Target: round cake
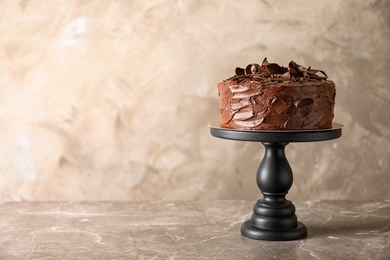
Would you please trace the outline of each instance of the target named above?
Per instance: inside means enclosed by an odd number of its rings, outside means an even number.
[[[254,130],[297,130],[328,129],[332,127],[332,121],[334,116],[335,96],[336,92],[334,83],[327,79],[327,75],[324,71],[304,67],[291,61],[287,67],[282,67],[275,63],[269,63],[265,57],[261,66],[257,64],[249,64],[245,69],[241,68],[236,68],[236,75],[218,84],[218,92],[220,99],[220,127],[224,128]]]

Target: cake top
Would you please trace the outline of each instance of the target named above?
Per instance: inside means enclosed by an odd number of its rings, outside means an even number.
[[[299,65],[293,61],[289,61],[288,67],[281,66],[276,63],[269,63],[265,57],[261,66],[258,64],[251,64],[247,65],[245,69],[238,67],[234,70],[236,75],[227,80],[232,80],[238,83],[244,80],[248,79],[265,83],[286,82],[306,81],[319,80],[326,80],[327,76],[325,72],[321,70],[313,69],[312,70],[310,66],[307,68],[303,66]]]

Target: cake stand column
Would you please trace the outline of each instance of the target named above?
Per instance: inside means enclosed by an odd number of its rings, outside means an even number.
[[[245,236],[253,239],[268,240],[279,240],[281,241],[299,239],[307,236],[307,230],[304,224],[298,222],[295,213],[295,206],[288,200],[285,197],[292,185],[293,181],[293,173],[291,168],[285,155],[285,148],[288,142],[262,142],[265,148],[265,153],[257,172],[256,178],[257,184],[263,195],[263,199],[257,201],[253,208],[253,213],[251,219],[242,224],[241,233]]]

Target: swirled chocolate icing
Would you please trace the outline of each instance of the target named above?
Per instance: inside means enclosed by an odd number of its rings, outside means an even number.
[[[267,130],[291,130],[314,129],[324,129],[331,128],[334,115],[335,95],[335,84],[331,81],[327,79],[327,75],[323,71],[304,67],[291,61],[287,67],[282,67],[275,63],[269,63],[265,57],[261,66],[257,64],[250,64],[245,68],[236,68],[236,75],[218,84],[218,91],[220,98],[220,127],[238,129]]]

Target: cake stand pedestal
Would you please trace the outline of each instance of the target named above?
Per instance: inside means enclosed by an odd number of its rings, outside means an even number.
[[[252,239],[283,241],[299,239],[307,236],[307,227],[302,223],[297,221],[295,213],[295,207],[291,201],[285,199],[285,197],[292,185],[293,181],[293,173],[285,154],[285,148],[288,143],[293,142],[312,142],[330,140],[335,139],[340,137],[342,133],[342,124],[334,123],[332,129],[312,130],[296,130],[266,131],[236,130],[232,129],[220,128],[218,124],[210,125],[210,132],[212,136],[225,139],[244,141],[261,142],[265,148],[265,153],[263,158],[257,171],[256,182],[264,197],[255,203],[251,219],[243,223],[241,227],[241,234]]]

